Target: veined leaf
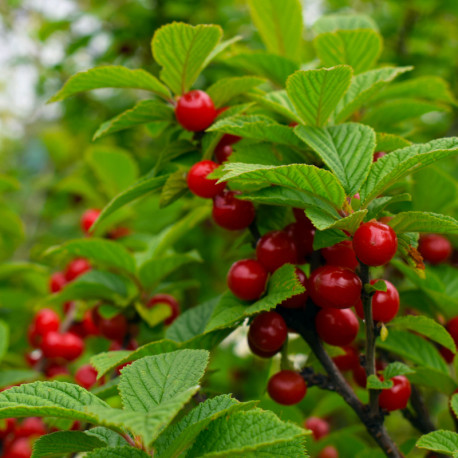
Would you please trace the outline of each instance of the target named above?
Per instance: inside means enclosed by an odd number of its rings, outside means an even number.
[[[328,32],[320,34],[315,38],[313,43],[317,54],[324,66],[333,66],[341,64],[350,65],[356,74],[369,70],[376,62],[380,54],[382,47],[382,40],[380,34],[372,29],[357,29],[353,30],[338,30],[334,32]]]
[[[61,457],[70,453],[87,452],[97,448],[101,448],[106,446],[106,442],[95,436],[82,431],[59,431],[41,436],[33,445],[33,458],[44,458]]]
[[[117,433],[107,428],[103,427],[95,427],[85,431],[85,434],[91,435],[96,437],[103,441],[106,444],[111,447],[115,447],[119,446],[128,445],[125,439]]]
[[[392,388],[393,384],[393,380],[381,380],[375,375],[370,375],[367,379],[366,388],[368,389],[372,389],[379,390]]]
[[[410,146],[413,143],[401,137],[393,134],[377,132],[376,135],[376,151],[381,151],[388,152]]]
[[[123,446],[109,447],[97,449],[92,451],[85,456],[85,458],[149,458],[149,455],[144,451],[140,449],[127,445]]]
[[[269,51],[275,54],[281,55],[296,61],[300,61],[301,57],[302,33],[302,3],[298,0],[283,0],[281,3],[276,0],[249,0],[250,11],[252,19],[264,43]]]
[[[187,193],[189,189],[187,183],[186,177],[187,177],[186,169],[184,167],[180,167],[176,172],[170,174],[161,192],[159,204],[159,208],[164,208],[171,204]]]
[[[402,363],[397,361],[397,362],[390,363],[384,370],[383,372],[385,380],[388,380],[396,376],[403,375],[411,374],[415,372],[415,371],[406,365]]]
[[[227,102],[236,97],[247,92],[265,82],[265,79],[257,77],[244,76],[246,77],[229,77],[220,79],[205,91],[210,95],[216,108],[224,106]]]
[[[273,111],[278,113],[290,120],[297,123],[301,123],[301,118],[298,116],[295,108],[288,96],[286,90],[281,90],[277,91],[273,91],[261,96],[256,94],[252,94],[252,98]]]
[[[420,437],[416,444],[417,447],[423,449],[431,450],[439,453],[443,453],[449,455],[455,455],[456,452],[458,452],[458,434],[455,432],[442,430],[438,430],[427,434]]]
[[[341,65],[335,67],[316,70],[300,71],[296,72],[288,78],[286,85],[288,95],[295,107],[299,115],[305,124],[317,126],[324,126],[340,100],[348,89],[350,84],[352,72],[351,67]]]
[[[353,234],[364,219],[367,213],[367,210],[360,210],[349,215],[343,218],[334,218],[328,213],[323,211],[317,207],[313,207],[306,210],[306,214],[316,228],[320,230],[335,229],[345,230]]]
[[[152,50],[154,58],[162,68],[160,76],[163,82],[167,84],[175,94],[182,94],[188,91],[194,83],[207,63],[207,58],[217,45],[222,37],[222,31],[220,27],[215,25],[203,25],[193,26],[179,22],[176,22],[166,25],[157,30],[154,35],[152,41]]]
[[[316,35],[329,32],[333,32],[339,30],[371,29],[378,32],[378,27],[371,17],[361,14],[330,14],[322,16],[316,21],[312,27],[313,30]]]
[[[406,193],[402,193],[404,194],[399,194],[392,196],[378,197],[380,198],[375,199],[368,205],[368,209],[367,220],[369,220],[373,218],[377,218],[382,211],[388,206],[394,203],[406,201],[411,201],[412,199],[411,195]]]
[[[375,145],[375,133],[369,126],[353,123],[345,124],[323,128],[308,126],[296,126],[295,133],[315,151],[329,168],[339,179],[348,195],[352,196],[357,193],[368,176],[372,162]]]
[[[331,246],[332,246],[342,241],[347,239],[347,237],[341,230],[331,229],[325,230],[316,230],[313,243],[313,249],[317,250]]]
[[[398,214],[391,220],[389,224],[397,233],[412,232],[445,233],[443,234],[458,234],[458,222],[454,217],[429,212],[413,211],[411,212],[403,212]]]
[[[158,79],[149,73],[141,69],[133,70],[120,66],[102,66],[78,73],[70,78],[65,84],[62,89],[51,98],[48,102],[56,102],[78,93],[90,90],[102,88],[130,88],[147,90],[155,93],[168,100],[171,98],[168,88],[161,83]]]

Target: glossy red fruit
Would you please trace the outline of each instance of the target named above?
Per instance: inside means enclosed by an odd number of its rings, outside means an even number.
[[[42,361],[43,355],[41,350],[37,349],[25,354],[25,358],[27,362],[27,363],[30,367],[34,368]]]
[[[406,408],[408,402],[411,394],[411,386],[409,381],[406,377],[401,375],[402,376],[396,376],[392,378],[393,384],[394,384],[392,388],[382,390],[379,397],[379,406],[384,409],[391,411],[402,409]]]
[[[225,144],[220,142],[215,149],[214,154],[216,161],[220,164],[227,161],[231,155],[233,151],[233,147],[229,144]]]
[[[99,334],[99,331],[94,321],[92,310],[86,310],[83,315],[82,324],[85,332],[87,336],[94,336]]]
[[[92,226],[98,218],[101,212],[101,210],[97,209],[87,209],[82,215],[80,221],[80,225],[82,230],[87,234],[89,233]]]
[[[293,405],[298,403],[305,397],[307,390],[307,386],[304,380],[299,373],[288,370],[284,370],[277,373],[270,378],[267,389],[269,396],[276,402],[283,405]]]
[[[328,422],[322,418],[316,417],[309,417],[305,422],[304,427],[312,431],[313,436],[316,441],[329,434],[330,427]]]
[[[47,434],[47,431],[43,422],[41,418],[35,417],[30,417],[24,419],[20,425],[16,428],[15,435],[16,437],[20,437],[41,436]]]
[[[10,434],[13,433],[16,427],[16,419],[14,418],[5,418],[7,419],[3,419],[0,425],[0,439],[3,439]]]
[[[65,276],[67,281],[71,281],[75,279],[84,273],[90,270],[91,266],[88,260],[84,258],[76,258],[68,264],[65,272]]]
[[[342,346],[351,344],[355,339],[358,333],[359,327],[359,323],[357,317],[351,310],[347,309],[342,310],[331,308],[325,308],[320,310],[316,316],[315,321],[316,330],[320,338],[325,342],[331,345]]]
[[[296,308],[305,307],[308,296],[307,291],[303,291],[305,292],[296,295],[284,301],[280,304],[282,307],[289,308]],[[304,272],[300,269],[296,267],[295,272],[296,276],[301,284],[307,290],[307,278]]]
[[[111,318],[105,318],[101,316],[99,318],[97,324],[100,334],[107,338],[111,340],[115,340],[122,341],[127,333],[128,325],[126,318],[122,314],[118,314]]]
[[[79,385],[88,390],[97,383],[97,371],[89,364],[87,364],[82,366],[76,371],[75,376],[75,380]]]
[[[296,221],[306,223],[307,225],[310,229],[314,229],[314,227],[311,221],[306,215],[304,209],[297,208],[293,208],[293,213],[296,220]]]
[[[178,301],[172,296],[168,294],[155,294],[149,301],[147,305],[148,308],[152,308],[158,304],[163,304],[168,305],[171,311],[171,314],[164,322],[165,325],[169,325],[173,323],[180,313],[180,307]]]
[[[354,272],[347,268],[335,266],[323,266],[314,270],[311,274],[308,281],[308,293],[317,306],[321,307],[345,309],[354,306],[360,299],[362,287],[362,283],[360,279]]]
[[[258,242],[256,248],[256,255],[258,260],[269,272],[273,272],[280,267],[287,263],[293,264],[297,263],[297,250],[293,240],[285,231],[271,231],[261,237]]]
[[[372,298],[372,308],[373,320],[386,323],[392,320],[397,314],[399,310],[400,300],[399,294],[395,286],[391,282],[384,280],[387,287],[387,291],[376,291]],[[360,300],[355,306],[356,312],[361,319],[364,319],[364,314],[363,305]],[[370,282],[373,286],[378,280],[374,279]]]
[[[317,458],[339,458],[339,454],[337,449],[333,446],[326,446],[319,453]]]
[[[48,333],[54,331],[58,331],[60,324],[60,320],[59,316],[55,311],[51,309],[46,308],[40,310],[35,316],[33,325],[35,331],[38,335],[43,336]]]
[[[254,346],[263,352],[269,352],[278,351],[282,346],[286,340],[288,331],[285,321],[281,315],[274,311],[270,311],[266,312],[263,312],[256,316],[252,322],[249,329],[248,337]]]
[[[49,288],[51,293],[56,293],[62,290],[65,285],[66,285],[67,281],[64,273],[62,272],[56,272],[51,275],[49,284]]]
[[[227,283],[229,288],[234,295],[240,299],[249,301],[259,299],[263,294],[266,288],[268,273],[262,264],[255,260],[251,259],[245,259],[235,262],[231,267],[227,276]]]
[[[341,347],[345,354],[334,357],[333,360],[335,364],[341,372],[352,370],[356,368],[360,365],[359,359],[359,355],[357,351],[354,347],[350,346]]]
[[[373,156],[373,162],[375,162],[382,157],[384,157],[387,153],[383,151],[378,151],[380,152],[375,152]]]
[[[450,364],[453,362],[455,355],[455,354],[451,352],[448,348],[441,346],[439,346],[439,352],[445,361],[449,364]]]
[[[236,196],[241,193],[235,191],[225,191],[214,197],[213,202],[212,216],[215,223],[220,226],[228,230],[241,230],[246,228],[254,221],[255,215],[255,208],[252,202],[239,199]]]
[[[63,375],[69,376],[70,374],[67,368],[66,367],[56,363],[52,363],[48,364],[45,370],[45,374],[47,378],[53,378],[59,376],[65,376]]]
[[[453,249],[451,244],[449,240],[441,235],[433,234],[429,234],[424,236],[420,237],[418,249],[424,260],[434,265],[442,263],[448,260],[452,253]]]
[[[32,447],[29,438],[20,437],[14,440],[9,445],[2,455],[3,458],[30,458],[32,454]]]
[[[331,265],[343,267],[346,267],[352,270],[355,270],[359,264],[355,254],[351,240],[345,240],[334,245],[330,247],[322,248],[321,253],[326,261],[326,265]]]
[[[248,334],[247,340],[248,344],[248,345],[252,353],[257,356],[263,358],[269,358],[273,356],[279,352],[281,347],[277,350],[266,352],[259,349],[252,343],[252,340]]]
[[[290,224],[284,228],[284,231],[290,236],[294,243],[297,251],[298,263],[305,263],[305,258],[313,252],[313,244],[315,233],[315,228],[310,226],[308,222],[304,220],[300,220]]]
[[[84,343],[81,337],[69,332],[64,333],[50,332],[44,336],[41,344],[41,348],[45,357],[48,358],[61,358],[71,362],[76,359],[84,352]]]
[[[218,167],[217,163],[210,160],[204,160],[194,164],[189,171],[187,177],[187,183],[191,192],[196,195],[203,198],[212,198],[223,191],[226,185],[222,183],[217,184],[218,179],[211,179],[206,177],[210,174]]]
[[[393,258],[396,253],[398,243],[395,231],[389,226],[379,222],[375,221],[361,224],[353,236],[353,248],[358,259],[363,263],[370,266],[381,266],[386,264]]]
[[[184,129],[195,132],[203,131],[211,125],[217,116],[217,112],[210,96],[202,90],[193,90],[188,92],[179,98],[175,110],[175,115],[178,122]]]

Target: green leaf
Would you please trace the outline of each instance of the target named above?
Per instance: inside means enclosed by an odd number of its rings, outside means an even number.
[[[413,69],[413,67],[384,67],[384,68],[372,70],[357,75],[353,78],[348,90],[340,101],[336,109],[336,122],[340,122],[344,121],[366,103],[379,91],[399,75],[404,73]]]
[[[233,152],[229,158],[229,162],[240,162],[252,164],[275,165],[288,165],[292,163],[298,163],[303,162],[303,155],[288,147],[283,145],[267,143],[249,143],[245,144],[237,144]]]
[[[451,397],[450,404],[450,406],[452,410],[455,414],[456,415],[458,415],[458,397],[455,392]]]
[[[308,126],[298,126],[294,129],[295,133],[315,151],[329,168],[339,179],[348,195],[352,196],[357,193],[368,176],[372,162],[375,145],[375,133],[369,126],[353,123],[345,124],[323,128]]]
[[[261,96],[254,93],[251,97],[262,105],[263,105],[275,112],[280,114],[289,120],[299,123],[301,122],[301,118],[298,116],[295,108],[288,96],[286,90],[280,90],[278,91],[273,91]]]
[[[347,239],[347,236],[340,230],[331,229],[327,229],[322,231],[318,230],[315,233],[313,244],[313,249],[316,250],[332,246],[342,241]]]
[[[20,187],[20,183],[16,178],[9,176],[1,174],[0,177],[0,193],[14,191],[19,189]]]
[[[189,189],[187,183],[187,174],[184,168],[180,167],[177,171],[171,174],[168,178],[161,192],[159,204],[160,208],[164,208],[171,204],[187,193]]]
[[[103,221],[117,210],[127,204],[154,191],[162,186],[166,182],[168,175],[156,177],[144,177],[112,199],[104,208],[98,219],[91,228],[93,232],[96,232],[102,221]]]
[[[39,378],[41,374],[35,370],[25,369],[13,369],[9,370],[3,369],[0,373],[0,388],[8,387],[14,385],[21,383],[26,382],[32,381]]]
[[[32,458],[50,457],[62,457],[62,456],[70,453],[85,452],[98,448],[105,447],[106,443],[95,436],[82,431],[60,431],[42,436],[34,443]]]
[[[132,411],[148,413],[152,409],[166,401],[171,400],[198,384],[204,373],[208,362],[209,352],[205,350],[180,350],[175,352],[145,357],[124,368],[118,388],[125,408]]]
[[[97,449],[85,455],[85,458],[149,458],[150,456],[143,450],[126,445],[127,446],[109,447],[105,448]]]
[[[369,389],[379,390],[392,388],[393,384],[393,380],[386,380],[382,381],[375,375],[370,375],[367,379],[366,388]]]
[[[438,430],[427,434],[420,437],[416,444],[418,448],[434,451],[441,453],[445,453],[449,455],[456,453],[458,450],[458,434],[452,431]]]
[[[86,238],[82,239],[77,239],[69,241],[59,246],[51,247],[44,253],[45,258],[51,258],[63,260],[73,258],[82,257],[109,268],[114,268],[123,272],[128,272],[134,274],[136,270],[135,262],[133,257],[121,244],[109,240],[98,238]]]
[[[265,82],[265,79],[257,77],[246,76],[244,77],[229,77],[220,79],[206,90],[207,94],[211,97],[216,108],[223,107],[227,102],[236,97],[247,92]]]
[[[397,317],[388,324],[390,328],[413,331],[423,335],[449,349],[454,353],[456,352],[456,346],[451,336],[445,328],[434,320],[425,316],[421,315],[416,316],[412,315]]]
[[[415,371],[406,365],[400,362],[394,362],[392,363],[391,363],[385,368],[383,372],[385,380],[388,380],[396,376],[403,375],[411,374],[415,372]]]
[[[388,206],[395,203],[402,202],[406,201],[407,202],[412,200],[411,194],[404,193],[403,194],[399,194],[392,196],[381,197],[374,200],[368,205],[368,212],[366,220],[370,220],[373,218],[377,218],[384,209]]]
[[[381,151],[388,152],[410,146],[412,143],[402,137],[393,134],[377,132],[376,135],[376,151]]]
[[[175,94],[182,94],[188,91],[192,86],[208,62],[207,58],[217,45],[222,37],[222,30],[219,26],[213,25],[204,25],[192,26],[184,23],[174,22],[175,23],[165,25],[156,31],[152,40],[152,50],[155,61],[162,67],[160,75],[163,82],[167,84]]]
[[[382,40],[379,33],[371,29],[358,29],[354,30],[338,30],[334,32],[328,32],[318,35],[313,42],[317,56],[326,67],[342,64],[350,65],[356,74],[369,70],[374,65],[378,58],[382,49]]]
[[[206,327],[206,331],[222,328],[230,327],[239,321],[262,311],[267,311],[289,298],[304,291],[303,286],[299,283],[295,274],[294,266],[288,264],[283,266],[274,272],[271,277],[268,284],[267,294],[262,298],[256,302],[250,305],[237,299],[229,292],[223,295],[214,310],[209,322]]]
[[[101,440],[107,445],[111,447],[115,447],[124,445],[128,445],[125,439],[117,433],[111,430],[104,427],[95,427],[85,431],[86,434],[94,436]]]
[[[245,456],[263,447],[270,447],[297,439],[305,438],[305,430],[291,423],[282,422],[274,413],[267,411],[254,410],[246,412],[239,412],[227,418],[221,418],[211,423],[207,429],[200,433],[191,449],[187,455],[188,458],[200,457],[229,456]],[[305,456],[305,447],[302,454],[294,456]]]
[[[323,68],[318,70],[298,71],[289,77],[286,84],[287,92],[299,115],[306,125],[324,126],[340,100],[348,89],[351,81],[352,71],[350,67],[343,65],[330,68]]]
[[[4,357],[8,349],[9,343],[9,335],[10,333],[8,325],[2,320],[0,320],[0,362]]]
[[[339,30],[369,29],[373,29],[374,31],[378,31],[378,27],[371,17],[361,14],[349,14],[346,13],[342,14],[330,14],[322,16],[314,23],[313,28],[314,33],[318,35],[323,33],[332,32]]]
[[[168,100],[171,96],[169,90],[155,77],[149,73],[141,69],[135,70],[131,70],[121,66],[102,66],[78,73],[70,78],[65,84],[63,88],[50,99],[49,102],[56,102],[78,93],[90,90],[102,88],[130,88],[147,90],[155,93]]]
[[[253,401],[244,403],[239,402],[228,395],[221,395],[214,398],[206,400],[198,405],[181,420],[177,423],[171,426],[160,435],[154,445],[156,451],[161,458],[169,458],[177,456],[189,447],[200,432],[208,426],[213,421],[223,416],[227,416],[241,410],[249,410],[254,407],[257,402]]]
[[[276,0],[249,0],[250,11],[253,22],[258,30],[265,45],[270,52],[289,58],[295,61],[300,61],[301,57],[302,37],[302,3],[298,0],[283,0],[281,3]]]
[[[251,116],[239,115],[232,117],[226,118],[216,122],[206,131],[213,132],[222,132],[240,136],[245,138],[273,143],[282,144],[298,148],[304,147],[302,143],[296,136],[291,128],[280,124],[271,119],[266,116]]]
[[[456,383],[450,375],[440,371],[424,367],[418,367],[418,365],[415,369],[415,373],[407,375],[411,383],[421,386],[427,387],[450,396],[456,388]]]
[[[372,164],[369,175],[360,193],[363,205],[379,195],[390,186],[408,174],[441,159],[451,156],[458,153],[458,138],[454,137],[435,140],[428,143],[414,145],[394,151],[381,158],[376,162]]]
[[[334,218],[329,215],[329,213],[324,212],[316,207],[306,209],[306,214],[316,228],[320,230],[335,229],[345,230],[353,234],[364,219],[367,213],[367,210],[360,210],[349,215],[349,216],[342,218]]]
[[[136,126],[157,121],[171,121],[173,118],[173,111],[172,107],[156,100],[145,100],[139,102],[132,108],[125,111],[113,118],[101,124],[93,136],[93,140],[97,139],[110,134]]]
[[[451,234],[458,234],[458,221],[454,218],[450,216],[427,212],[414,211],[410,212],[403,212],[398,214],[391,220],[389,224],[397,233],[412,232],[421,232]]]

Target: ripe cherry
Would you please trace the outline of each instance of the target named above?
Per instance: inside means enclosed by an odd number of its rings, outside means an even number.
[[[66,285],[67,281],[64,273],[62,272],[56,272],[51,275],[49,284],[49,288],[51,293],[56,293],[62,290],[65,285]]]
[[[305,306],[308,296],[307,291],[304,292],[291,297],[291,298],[284,300],[280,305],[286,308],[299,308]],[[295,272],[297,278],[301,284],[306,290],[307,286],[307,278],[304,272],[300,269],[296,267]]]
[[[228,160],[234,150],[230,144],[225,144],[220,142],[216,147],[214,153],[216,159],[219,164],[221,164],[224,162],[228,161]]]
[[[192,90],[183,95],[178,99],[175,111],[175,115],[178,122],[184,129],[195,132],[203,131],[211,125],[217,116],[217,112],[210,96],[202,90]]]
[[[356,384],[360,386],[362,388],[366,388],[367,380],[367,376],[365,368],[359,364],[355,367],[352,372],[353,378]]]
[[[34,368],[42,361],[43,355],[41,350],[37,349],[25,354],[25,358],[27,362],[27,363],[30,367]]]
[[[322,248],[321,253],[326,261],[327,265],[331,265],[343,267],[346,267],[354,271],[358,265],[358,261],[355,254],[351,240],[345,240],[330,247]]]
[[[15,435],[16,437],[20,437],[41,436],[47,434],[45,426],[41,418],[35,417],[29,417],[24,419],[20,425],[16,428]]]
[[[397,237],[395,231],[389,226],[379,222],[375,221],[361,224],[353,236],[353,248],[358,259],[365,264],[371,266],[379,266],[384,265],[390,261],[394,256],[397,250]]]
[[[84,352],[84,341],[78,336],[69,332],[64,333],[52,332],[48,332],[43,338],[41,345],[41,350],[43,351],[43,355],[47,358],[61,358],[71,362],[76,359]]]
[[[320,338],[325,342],[331,345],[342,346],[351,344],[355,339],[358,333],[359,327],[359,323],[357,317],[351,310],[347,309],[324,308],[320,310],[316,316],[315,321],[316,330]]]
[[[352,370],[356,368],[360,365],[358,352],[354,347],[350,346],[341,347],[345,354],[334,357],[333,360],[335,364],[341,372]]]
[[[262,296],[266,288],[268,273],[261,263],[252,259],[245,259],[235,262],[231,267],[227,276],[227,283],[229,288],[234,295],[240,299],[249,301],[250,300],[257,300]]]
[[[399,294],[395,286],[391,282],[384,280],[387,287],[387,291],[376,291],[372,298],[372,308],[373,320],[386,323],[392,320],[398,313],[400,301]],[[355,306],[356,312],[361,319],[364,319],[364,311],[362,301],[359,301]],[[370,282],[373,286],[378,280],[374,279]]]
[[[293,213],[296,220],[296,221],[305,223],[310,229],[314,229],[314,227],[311,221],[306,215],[304,209],[297,208],[293,208]]]
[[[430,234],[420,237],[418,249],[424,260],[434,265],[439,264],[446,261],[450,257],[452,253],[452,246],[449,240],[444,237],[440,235],[434,234]]]
[[[267,312],[263,312],[256,316],[252,322],[249,329],[248,337],[251,342],[251,344],[263,352],[269,352],[278,351],[282,346],[286,340],[288,332],[286,324],[282,316],[274,311],[269,311]]]
[[[212,217],[216,224],[228,230],[241,230],[246,228],[254,221],[255,215],[255,208],[252,202],[239,199],[235,196],[240,193],[236,191],[225,191],[214,197],[213,204]]]
[[[454,353],[447,348],[442,346],[439,346],[439,352],[445,361],[449,364],[450,364],[453,362],[455,355]]]
[[[89,364],[87,364],[82,366],[76,371],[75,376],[75,380],[79,385],[88,390],[97,383],[97,371]]]
[[[83,316],[82,323],[86,336],[94,336],[99,334],[99,331],[94,321],[94,317],[92,311],[93,310],[86,310]]]
[[[339,454],[337,449],[333,446],[326,446],[319,453],[317,458],[339,458]]]
[[[50,362],[52,363],[48,364],[45,370],[45,374],[47,378],[53,378],[59,376],[69,376],[70,374],[67,368],[66,367],[61,365],[54,362]]]
[[[379,406],[384,409],[391,411],[407,408],[406,407],[411,394],[411,386],[409,380],[404,376],[400,375],[392,378],[393,384],[394,384],[392,388],[382,390],[379,397]]]
[[[226,186],[224,182],[217,184],[218,179],[211,179],[206,177],[210,174],[218,167],[217,163],[210,160],[204,160],[194,164],[189,171],[187,177],[187,183],[191,192],[196,195],[203,198],[212,198],[223,191]]]
[[[314,270],[311,274],[308,281],[308,292],[315,304],[321,307],[327,307],[344,309],[354,306],[360,299],[362,287],[362,283],[360,279],[354,272],[347,268],[335,266],[323,266]]]
[[[307,386],[304,380],[299,373],[288,370],[284,370],[277,373],[270,378],[267,389],[269,396],[276,402],[283,405],[293,405],[298,403],[305,397],[307,390]]]
[[[33,322],[35,332],[40,336],[43,336],[48,333],[54,331],[58,331],[60,324],[60,319],[58,315],[55,311],[51,309],[46,308],[40,310],[36,315]]]
[[[81,217],[80,222],[81,229],[82,229],[84,233],[88,234],[89,233],[91,228],[95,222],[98,218],[101,212],[101,210],[97,209],[89,209],[85,211]]]
[[[263,358],[269,358],[273,356],[279,352],[281,347],[277,350],[266,352],[259,349],[252,343],[252,338],[251,340],[250,335],[248,335],[247,339],[248,345],[252,353],[257,356]]]
[[[99,330],[100,334],[107,338],[111,340],[115,340],[122,341],[127,332],[128,326],[127,320],[121,313],[110,318],[105,318],[100,315],[96,323]]]
[[[309,417],[305,422],[304,427],[312,431],[313,436],[316,441],[329,434],[330,427],[327,421],[318,417]]]
[[[84,258],[76,258],[68,264],[65,272],[65,276],[67,281],[71,281],[75,279],[84,273],[90,270],[91,266],[88,260]]]
[[[290,224],[284,228],[284,231],[290,236],[294,243],[296,247],[298,259],[298,263],[301,263],[305,262],[305,258],[313,252],[313,244],[315,232],[315,228],[310,226],[308,222],[304,220],[300,220]]]
[[[280,267],[287,263],[295,264],[297,261],[297,250],[293,240],[285,231],[271,231],[261,237],[258,242],[256,248],[256,255],[258,260],[269,272],[273,272]]]
[[[373,162],[375,162],[382,157],[384,157],[387,153],[383,151],[377,151],[379,152],[375,152],[373,156]]]
[[[155,294],[149,301],[147,305],[148,308],[151,308],[159,304],[163,304],[168,306],[171,311],[171,315],[163,323],[168,326],[173,323],[180,313],[180,307],[178,301],[172,296],[168,294]]]
[[[19,437],[21,438],[14,439],[4,451],[2,458],[30,458],[32,454],[32,449],[31,442],[29,438]]]

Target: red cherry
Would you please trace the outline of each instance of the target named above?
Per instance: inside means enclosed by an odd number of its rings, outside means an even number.
[[[50,292],[55,293],[61,291],[66,284],[67,282],[66,278],[63,272],[55,272],[55,273],[51,275],[49,285]]]
[[[41,418],[35,417],[30,417],[24,419],[21,424],[16,428],[15,435],[16,437],[20,437],[41,436],[47,434],[47,431],[43,422]]]
[[[206,177],[210,174],[218,167],[218,164],[210,160],[204,160],[194,164],[189,171],[187,177],[187,183],[191,192],[196,195],[203,198],[212,198],[223,191],[226,185],[222,183],[217,184],[218,179],[211,179]]]
[[[442,263],[446,261],[451,255],[453,250],[450,241],[444,237],[440,235],[434,234],[429,234],[424,236],[420,237],[418,249],[424,260],[434,265]]]
[[[231,145],[222,143],[220,142],[215,149],[214,154],[216,159],[219,164],[227,162],[233,151],[233,149]]]
[[[65,276],[67,281],[71,281],[75,279],[84,273],[90,270],[91,266],[88,260],[84,258],[77,258],[70,262],[67,267],[65,272]]]
[[[101,212],[101,210],[97,209],[89,209],[85,211],[81,217],[80,222],[81,229],[82,229],[84,233],[88,234],[89,233],[91,228],[95,222],[98,218]]]
[[[350,309],[344,309],[324,308],[319,311],[315,319],[316,330],[321,339],[330,345],[343,346],[351,344],[355,339],[358,333],[359,327],[359,323],[355,314]]]
[[[313,223],[311,221],[306,215],[304,209],[297,208],[293,208],[293,213],[296,220],[296,221],[306,223],[307,225],[310,229],[314,229]]]
[[[407,408],[406,407],[411,394],[411,386],[409,380],[404,376],[400,375],[392,378],[393,384],[394,384],[392,388],[382,390],[379,397],[379,406],[384,409],[391,411]]]
[[[84,313],[82,323],[85,332],[87,336],[95,335],[99,335],[99,331],[94,321],[94,317],[92,311],[93,310],[86,310]]]
[[[67,375],[69,376],[70,374],[67,368],[59,364],[52,362],[47,366],[45,370],[45,374],[47,378],[53,378],[62,375]]]
[[[241,137],[236,135],[228,134],[224,134],[219,143],[219,144],[230,145],[234,144],[238,142],[243,138]]]
[[[60,320],[59,316],[55,311],[51,309],[46,308],[39,311],[36,315],[34,319],[34,328],[37,335],[43,336],[48,333],[54,331],[58,331],[60,324]]]
[[[299,308],[305,306],[308,296],[307,291],[303,291],[305,292],[301,293],[283,301],[280,305],[286,308]],[[300,269],[296,267],[295,272],[297,278],[302,285],[307,289],[307,278],[304,272]]]
[[[356,257],[355,253],[353,249],[352,241],[346,240],[329,247],[321,249],[321,253],[326,261],[327,265],[331,265],[343,267],[346,267],[354,271],[358,265],[358,261]]]
[[[299,263],[305,262],[305,258],[313,252],[313,244],[315,232],[315,228],[310,226],[308,222],[304,220],[300,220],[290,224],[283,229],[291,238],[296,246],[298,259]]]
[[[449,364],[450,364],[453,362],[455,355],[455,354],[451,352],[448,348],[441,346],[439,346],[439,352],[445,361]]]
[[[259,299],[263,294],[266,288],[268,273],[263,266],[258,261],[251,259],[245,259],[235,262],[231,267],[227,276],[227,283],[229,288],[234,295],[240,299],[249,301]]]
[[[175,115],[178,122],[184,129],[195,132],[203,131],[211,125],[217,116],[217,112],[210,96],[206,93],[200,90],[193,90],[183,95],[178,99],[175,111]]]
[[[286,340],[288,332],[286,324],[282,316],[274,311],[269,311],[267,312],[263,312],[254,318],[250,326],[248,336],[253,346],[263,352],[268,352],[278,351],[282,346]]]
[[[82,366],[76,371],[75,376],[75,380],[79,385],[88,390],[97,383],[97,371],[89,364],[87,364]]]
[[[398,243],[395,231],[389,226],[379,222],[375,221],[361,224],[353,236],[353,248],[358,259],[365,264],[371,266],[379,266],[384,265],[392,259],[396,253]]]
[[[400,301],[399,294],[395,286],[391,282],[384,280],[387,287],[387,291],[376,291],[372,298],[372,306],[373,320],[386,323],[392,320],[396,315],[398,313]],[[364,311],[362,301],[359,301],[355,306],[356,312],[361,319],[364,319]],[[378,280],[374,279],[370,282],[373,286]]]
[[[78,336],[69,332],[64,333],[50,332],[43,337],[41,348],[45,357],[50,358],[61,358],[70,361],[77,359],[84,351],[84,341]]]
[[[4,458],[30,458],[32,454],[32,447],[29,438],[22,437],[13,440],[5,450],[2,456]]]
[[[339,458],[339,454],[337,449],[333,446],[327,446],[322,449],[317,458]]]
[[[318,440],[325,436],[329,434],[330,429],[329,424],[326,420],[316,417],[309,417],[305,422],[304,427],[312,431],[314,439]]]
[[[447,323],[446,328],[449,333],[453,339],[456,345],[458,345],[458,317],[454,317]],[[445,347],[440,346],[439,349],[440,354],[441,354],[446,362],[450,364],[454,360],[455,354]]]
[[[121,227],[123,226],[115,228],[114,228],[108,233],[108,237],[109,239],[116,240],[127,236],[131,234],[131,229],[127,227]]]
[[[104,318],[100,316],[97,323],[97,326],[101,334],[105,337],[111,340],[115,340],[122,341],[127,332],[128,324],[126,319],[123,315],[119,314],[111,318]]]
[[[35,368],[38,364],[43,359],[43,355],[41,350],[37,349],[25,354],[25,358],[27,362],[27,363],[30,367]]]
[[[273,272],[280,267],[287,263],[295,264],[297,261],[297,250],[293,240],[285,231],[271,231],[260,238],[256,247],[256,255],[258,260],[269,272]]]
[[[166,294],[157,294],[152,297],[149,301],[147,305],[148,308],[152,308],[158,304],[163,304],[168,305],[171,311],[171,315],[163,323],[168,326],[173,323],[180,313],[180,307],[178,302],[173,296]]]
[[[273,356],[278,353],[280,349],[274,351],[266,352],[259,349],[253,344],[252,339],[249,334],[247,338],[248,345],[252,353],[257,356],[263,358],[269,358]]]
[[[373,156],[373,162],[377,162],[381,157],[384,157],[387,153],[383,151],[378,151],[380,152],[375,152]]]
[[[137,349],[138,348],[138,344],[136,340],[131,338],[125,347],[120,342],[115,340],[111,342],[108,350],[111,351],[127,350],[131,350],[132,351]]]
[[[350,346],[341,347],[343,351],[344,349],[345,354],[334,357],[333,360],[335,364],[341,372],[352,370],[356,368],[360,365],[359,360],[359,356],[357,351],[354,347]]]
[[[358,366],[354,368],[352,374],[353,374],[353,378],[356,384],[360,386],[362,388],[366,388],[367,381],[367,377],[366,373],[365,368],[360,365],[358,365]]]
[[[276,402],[283,405],[293,405],[298,403],[305,397],[307,390],[307,385],[301,375],[296,372],[288,370],[284,370],[277,373],[270,378],[267,389],[269,396]]]
[[[1,425],[0,426],[0,439],[2,439],[6,438],[9,434],[13,433],[16,427],[16,421],[18,421],[14,418],[7,418],[2,420],[3,424]]]
[[[308,293],[317,306],[323,307],[340,308],[340,309],[349,308],[355,305],[360,299],[362,287],[362,283],[360,279],[354,272],[347,268],[335,266],[323,266],[314,270],[311,274],[308,281]]]
[[[246,228],[254,221],[255,215],[255,208],[252,202],[239,199],[236,196],[241,193],[235,191],[224,191],[224,192],[214,197],[212,215],[214,222],[218,225],[228,230],[241,230]]]

